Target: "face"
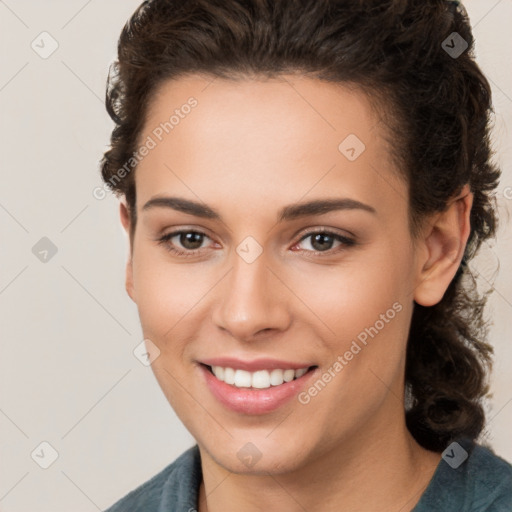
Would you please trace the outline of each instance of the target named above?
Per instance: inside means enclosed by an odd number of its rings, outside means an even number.
[[[295,471],[340,446],[349,447],[354,439],[371,441],[402,419],[404,356],[412,309],[417,268],[416,254],[409,231],[407,185],[399,179],[385,140],[385,128],[362,92],[306,78],[230,81],[190,76],[165,84],[154,98],[139,140],[150,148],[136,169],[137,222],[127,274],[127,291],[137,304],[144,335],[160,352],[151,366],[163,392],[204,453],[229,470],[246,473]]]

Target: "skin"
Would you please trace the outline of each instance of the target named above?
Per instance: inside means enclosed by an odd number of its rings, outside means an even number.
[[[414,302],[427,306],[438,303],[457,270],[470,232],[469,218],[473,197],[467,185],[444,212],[432,216],[416,241],[409,232],[407,185],[399,178],[385,141],[386,129],[363,92],[299,76],[231,81],[191,75],[164,84],[153,98],[140,138],[143,142],[155,128],[193,95],[199,103],[141,162],[136,169],[137,222],[126,270],[126,290],[137,305],[144,335],[161,350],[151,367],[166,397],[200,447],[203,476],[199,499],[199,512],[241,510],[384,511],[412,510],[431,479],[441,455],[421,448],[407,431],[404,414],[404,355]],[[318,365],[318,375],[329,369],[366,327],[372,326],[396,302],[402,310],[305,406],[294,398],[274,412],[256,416],[230,412],[213,397],[201,378],[197,360],[221,355],[250,360],[263,356]],[[343,197],[356,200],[375,208],[375,214],[360,209],[340,210],[278,222],[277,215],[285,205],[312,200]],[[156,196],[175,196],[205,203],[220,213],[222,220],[207,219],[160,206],[144,210],[145,203]],[[176,229],[192,229],[206,234],[197,254],[189,258],[173,254],[156,240]],[[349,134],[355,134],[367,147],[355,161],[349,161],[337,148]],[[247,236],[253,237],[264,252],[249,264],[235,250]],[[319,246],[310,235],[324,229],[356,240],[356,246],[345,246],[335,238]],[[249,441],[262,453],[259,462],[248,468],[236,454]],[[125,202],[120,204],[122,226],[130,233],[130,221]],[[183,251],[193,251],[177,236],[167,243]]]

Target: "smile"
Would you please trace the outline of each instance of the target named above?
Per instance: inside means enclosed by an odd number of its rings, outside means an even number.
[[[248,415],[258,415],[270,413],[284,406],[288,403],[303,390],[319,371],[317,365],[307,366],[303,363],[298,364],[268,359],[249,362],[237,360],[230,358],[218,358],[202,362],[196,366],[202,375],[204,384],[214,398],[225,408],[236,413]]]
[[[272,386],[279,386],[285,383],[290,382],[303,376],[308,371],[310,367],[295,369],[265,369],[252,372],[240,369],[234,369],[230,367],[214,366],[210,366],[210,370],[217,379],[221,381],[239,388],[245,388],[266,389]]]

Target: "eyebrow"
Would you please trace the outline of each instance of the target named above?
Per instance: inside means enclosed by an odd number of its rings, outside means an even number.
[[[331,199],[316,200],[288,205],[282,208],[278,215],[278,222],[288,221],[307,216],[320,215],[328,213],[332,211],[347,210],[361,210],[376,214],[376,210],[371,206],[356,200],[348,198],[335,198]],[[144,211],[157,207],[173,209],[188,214],[203,218],[223,221],[220,215],[217,211],[205,204],[191,200],[177,197],[159,196],[151,199],[145,203],[142,209]]]

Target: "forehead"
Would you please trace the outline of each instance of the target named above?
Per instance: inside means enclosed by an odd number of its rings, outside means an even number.
[[[144,128],[139,138],[141,144],[151,142],[152,148],[139,164],[136,173],[138,207],[154,195],[166,193],[216,202],[227,199],[244,202],[245,208],[270,209],[276,200],[281,203],[296,201],[305,196],[343,195],[366,202],[381,203],[403,201],[406,196],[405,184],[400,180],[390,156],[386,129],[366,95],[360,90],[304,77],[285,76],[269,80],[257,79],[229,80],[208,78],[192,75],[164,83],[153,97],[148,110]]]

